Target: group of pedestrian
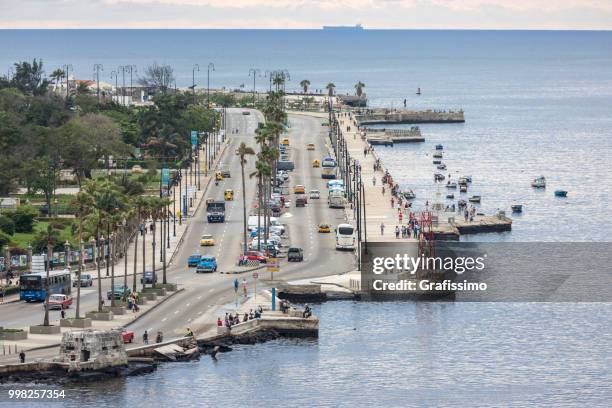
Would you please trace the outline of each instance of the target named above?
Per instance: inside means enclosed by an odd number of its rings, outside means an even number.
[[[138,305],[138,301],[139,297],[138,293],[134,292],[127,297],[128,310],[132,310],[134,314],[135,313],[139,312],[140,309]]]
[[[149,334],[148,330],[145,330],[142,337],[143,339],[143,344],[148,345],[149,343]],[[163,333],[162,331],[158,331],[156,335],[155,343],[162,343],[163,341]]]
[[[259,304],[255,310],[251,309],[249,312],[245,312],[241,320],[241,318],[238,312],[234,314],[230,313],[226,313],[223,322],[219,316],[217,319],[217,326],[220,327],[224,326],[230,328],[234,325],[246,322],[250,320],[257,319],[261,317],[263,313],[263,307]]]

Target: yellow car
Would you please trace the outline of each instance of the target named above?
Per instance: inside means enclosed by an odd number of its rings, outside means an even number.
[[[308,144],[307,145],[307,150],[314,151],[315,149],[315,144],[311,143],[310,143]]]
[[[297,194],[305,194],[305,187],[302,185],[296,185],[294,188],[294,193]]]
[[[234,196],[234,191],[231,189],[226,189],[224,193],[224,199],[227,201],[232,201]]]
[[[212,235],[208,234],[203,234],[201,237],[200,242],[200,246],[213,246],[215,245],[215,241]]]
[[[220,171],[216,171],[215,175],[215,179],[219,181],[222,181],[224,178],[223,173]]]
[[[312,167],[315,168],[319,168],[320,166],[320,161],[318,160],[314,160],[312,163]]]
[[[289,139],[287,138],[283,138],[281,143],[283,144],[281,145],[289,146]]]
[[[322,224],[324,223],[320,224],[319,224],[318,228],[318,232],[321,233],[330,233],[331,231],[330,226],[327,224]]]

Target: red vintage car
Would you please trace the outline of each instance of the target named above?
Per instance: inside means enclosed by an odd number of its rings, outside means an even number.
[[[124,343],[132,343],[134,339],[134,332],[124,327],[120,327],[115,330],[121,331],[122,337]]]
[[[72,297],[62,294],[50,294],[48,301],[48,308],[51,310],[56,309],[60,310],[64,309],[68,309],[72,303]]]
[[[264,263],[266,262],[266,258],[264,254],[258,251],[248,251],[241,255],[239,259],[239,264],[242,265],[246,263],[246,261],[257,261],[260,263]]]

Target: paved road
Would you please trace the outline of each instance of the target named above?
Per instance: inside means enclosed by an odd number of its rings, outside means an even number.
[[[252,111],[251,115],[242,115],[238,109],[229,111],[228,136],[232,139],[221,162],[224,167],[229,168],[232,175],[217,186],[211,185],[206,197],[222,200],[224,189],[229,188],[234,190],[235,200],[227,203],[225,223],[207,223],[204,202],[196,213],[186,234],[184,242],[168,271],[168,280],[186,289],[128,327],[136,332],[138,342],[145,329],[154,332],[162,330],[166,337],[183,334],[186,327],[202,330],[212,325],[218,305],[232,304],[235,300],[232,283],[235,278],[246,278],[250,289],[252,282],[251,273],[236,275],[220,274],[196,274],[193,268],[186,268],[187,258],[195,252],[217,256],[220,271],[238,270],[236,263],[242,239],[242,191],[239,158],[233,153],[242,141],[254,147],[254,131],[258,122],[264,120],[258,112]],[[320,126],[320,119],[299,115],[290,115],[290,131],[291,155],[296,167],[290,178],[289,185],[302,184],[308,189],[319,189],[322,194],[321,200],[309,200],[308,206],[299,208],[291,207],[281,218],[287,229],[290,245],[304,248],[305,260],[301,263],[281,263],[281,273],[275,274],[275,278],[284,280],[323,276],[355,269],[353,253],[335,251],[333,234],[318,234],[316,227],[318,223],[324,222],[335,225],[343,221],[343,210],[327,208],[325,181],[320,176],[320,169],[312,168],[312,160],[326,156],[328,151],[326,145],[326,127]],[[37,324],[42,320],[41,304],[18,303],[2,306],[2,325],[9,327]],[[94,310],[97,300],[97,288],[83,290],[82,310]],[[199,247],[199,239],[202,233],[211,233],[217,242],[214,247]],[[254,178],[246,181],[247,205],[255,199],[256,186]],[[260,270],[258,289],[269,285],[267,272]],[[255,156],[250,156],[245,169],[247,175],[254,171]],[[315,151],[307,151],[305,145],[312,142],[317,146]],[[101,283],[105,291],[111,283],[106,280]],[[238,134],[232,134],[231,129],[239,129]],[[71,307],[69,315],[75,313]]]

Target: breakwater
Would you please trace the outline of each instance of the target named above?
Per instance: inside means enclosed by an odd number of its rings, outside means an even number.
[[[405,109],[374,109],[354,113],[354,119],[358,126],[369,125],[392,124],[412,124],[435,123],[465,123],[464,110],[427,110],[417,111]]]

